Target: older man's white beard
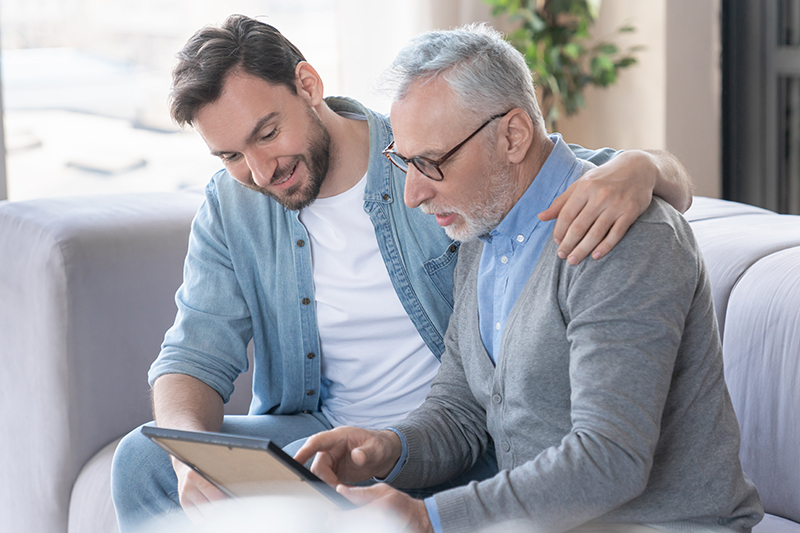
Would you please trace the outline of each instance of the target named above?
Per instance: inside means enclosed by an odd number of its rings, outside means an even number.
[[[492,165],[492,177],[487,180],[486,187],[479,190],[467,205],[459,208],[442,204],[435,204],[427,201],[419,206],[426,214],[435,214],[454,213],[460,216],[462,222],[456,222],[444,227],[445,233],[452,239],[457,241],[466,242],[487,234],[499,224],[511,208],[516,196],[516,185],[508,168],[497,165]]]

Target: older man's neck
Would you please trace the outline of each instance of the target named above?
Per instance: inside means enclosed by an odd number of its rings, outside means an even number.
[[[321,187],[319,197],[322,198],[335,196],[344,192],[355,186],[367,171],[370,151],[369,128],[367,121],[348,119],[337,114],[323,103],[318,110],[319,115],[329,132],[331,140],[330,148],[331,152],[330,163],[327,176]]]
[[[517,200],[522,196],[538,174],[555,146],[553,142],[546,135],[542,134],[536,136],[530,146],[524,159],[519,166],[519,179],[520,191]]]

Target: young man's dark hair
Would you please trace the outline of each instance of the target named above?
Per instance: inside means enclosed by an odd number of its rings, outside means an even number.
[[[274,27],[242,15],[232,15],[219,27],[206,27],[198,31],[178,54],[179,63],[174,70],[170,103],[171,117],[180,125],[192,125],[197,111],[206,104],[213,102],[219,97],[227,75],[235,69],[263,79],[271,83],[284,85],[295,95],[295,66],[305,59],[301,52]]]

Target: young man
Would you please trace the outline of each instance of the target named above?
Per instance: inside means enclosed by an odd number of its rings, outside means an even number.
[[[724,381],[721,350],[707,274],[687,221],[657,198],[607,257],[573,266],[556,259],[551,223],[537,222],[533,216],[592,167],[576,158],[558,134],[547,136],[523,58],[493,30],[482,26],[422,35],[400,53],[393,66],[399,86],[390,114],[396,141],[385,152],[399,168],[406,169],[405,203],[432,215],[452,239],[462,241],[455,281],[455,308],[448,327],[440,369],[425,403],[403,420],[382,431],[343,427],[311,437],[295,458],[305,463],[317,451],[312,470],[332,484],[378,478],[403,488],[434,485],[468,470],[493,442],[500,472],[491,478],[438,493],[422,502],[383,484],[367,488],[339,488],[358,503],[374,501],[397,510],[416,531],[474,531],[511,520],[523,531],[647,531],[748,531],[763,516],[758,494],[740,467],[738,427]]]
[[[323,98],[323,81],[298,50],[273,27],[236,15],[219,27],[200,30],[181,51],[173,79],[172,116],[180,125],[193,125],[225,167],[206,187],[206,200],[193,223],[183,282],[177,294],[178,315],[149,374],[156,424],[174,428],[217,431],[265,437],[284,445],[331,427],[352,424],[378,428],[401,419],[424,400],[444,349],[443,337],[452,309],[453,271],[459,246],[429,216],[402,204],[405,175],[380,153],[392,140],[388,119],[347,98]],[[553,218],[560,208],[564,222],[562,250],[575,263],[597,246],[596,253],[605,254],[650,200],[652,187],[684,209],[690,202],[688,180],[670,157],[627,151],[581,182],[544,216]],[[112,490],[122,532],[155,515],[183,508],[191,513],[199,503],[222,497],[214,488],[134,431],[122,441],[114,460]],[[251,340],[254,346],[253,399],[248,417],[223,417],[223,404],[232,392],[234,378],[248,367],[246,348]],[[469,477],[480,478],[497,471],[490,453]],[[602,163],[611,153],[578,151]]]

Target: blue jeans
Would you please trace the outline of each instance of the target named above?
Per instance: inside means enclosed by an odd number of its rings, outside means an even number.
[[[138,427],[122,439],[115,453],[112,466],[112,496],[121,533],[128,533],[136,531],[153,518],[181,510],[177,488],[177,479],[168,454],[142,434]],[[321,413],[285,415],[225,416],[221,432],[242,436],[268,438],[282,447],[299,439],[304,439],[313,434],[331,428],[330,424]]]

